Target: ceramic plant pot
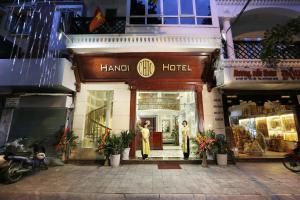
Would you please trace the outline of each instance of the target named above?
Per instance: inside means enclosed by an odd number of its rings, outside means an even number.
[[[122,153],[122,160],[129,160],[129,156],[130,148],[125,148]]]
[[[227,154],[217,154],[217,162],[219,166],[227,166]]]
[[[110,160],[110,165],[114,168],[119,166],[120,164],[120,154],[116,154],[118,155],[111,155]]]

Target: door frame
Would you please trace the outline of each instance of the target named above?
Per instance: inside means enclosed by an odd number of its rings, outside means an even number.
[[[131,131],[135,131],[136,127],[136,111],[137,95],[137,91],[190,91],[194,91],[196,95],[195,97],[196,99],[196,111],[198,119],[198,131],[203,133],[204,129],[204,121],[203,102],[202,93],[203,87],[203,83],[199,81],[200,82],[158,82],[160,83],[154,82],[140,82],[134,81],[127,84],[129,84],[129,88],[131,92],[130,103],[130,115],[129,128]],[[135,158],[136,146],[135,140],[133,140],[130,146],[130,156],[131,158]]]

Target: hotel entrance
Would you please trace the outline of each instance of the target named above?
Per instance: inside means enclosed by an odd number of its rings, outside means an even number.
[[[79,80],[78,84],[81,90],[77,95],[78,100],[76,105],[77,109],[75,115],[77,133],[82,139],[84,148],[97,148],[97,138],[103,137],[103,131],[100,132],[100,128],[93,129],[94,119],[110,130],[111,134],[119,134],[125,130],[136,132],[136,138],[132,142],[130,146],[130,159],[142,158],[141,151],[141,132],[137,129],[137,125],[149,120],[149,145],[151,153],[147,157],[154,158],[169,158],[174,159],[176,158],[183,159],[183,152],[181,148],[183,127],[182,122],[186,119],[189,129],[188,134],[192,137],[204,129],[204,118],[203,99],[202,95],[204,83],[202,77],[205,68],[209,68],[209,55],[178,53],[119,53],[117,54],[93,55],[76,55],[74,59],[77,67],[75,71]],[[94,113],[105,117],[94,117]],[[186,145],[184,149],[186,154],[187,149]],[[100,112],[101,105],[104,110]],[[195,154],[190,153],[190,158]],[[187,131],[183,132],[186,136]]]
[[[137,124],[142,126],[146,121],[150,122],[148,128],[150,132],[149,138],[151,151],[149,157],[153,159],[157,158],[172,159],[178,159],[183,158],[182,143],[182,131],[183,127],[182,123],[185,119],[188,123],[190,137],[194,137],[198,130],[198,126],[196,108],[196,97],[194,91],[137,91],[137,102],[136,106]],[[142,142],[142,136],[140,132],[137,132],[136,139],[136,158],[141,158],[142,156],[141,150]],[[192,152],[189,157],[196,157]]]

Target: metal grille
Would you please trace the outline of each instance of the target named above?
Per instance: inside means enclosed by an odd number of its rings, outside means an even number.
[[[261,42],[253,41],[234,41],[234,46],[236,58],[241,59],[260,59],[260,55],[263,47]],[[280,59],[295,59],[300,58],[299,51],[300,53],[300,45],[298,44],[288,47],[282,44],[276,47],[277,52],[278,50],[278,55],[280,55]]]
[[[92,19],[93,18],[83,17],[75,17],[77,18],[73,18],[73,22],[71,23],[70,30],[70,34],[121,34],[125,33],[126,18],[124,17],[118,17],[110,19],[107,19],[105,23],[100,26],[93,32],[89,32],[88,29],[90,23]]]
[[[235,58],[240,59],[260,59],[260,55],[263,47],[261,42],[259,41],[234,41]],[[295,43],[291,46],[287,47],[286,45],[281,44],[276,47],[276,51],[277,50],[279,55],[280,55],[279,59],[300,59],[300,42],[296,42],[298,43]],[[223,41],[223,46],[224,58],[228,58],[226,47],[226,45]]]

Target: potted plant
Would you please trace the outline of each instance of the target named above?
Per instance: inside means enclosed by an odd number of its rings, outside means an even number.
[[[216,134],[216,139],[214,145],[214,152],[216,153],[217,163],[218,165],[223,166],[227,166],[227,154],[229,151],[229,146],[226,140],[224,135],[220,134],[218,134],[217,136]]]
[[[58,142],[55,147],[62,161],[66,161],[67,160],[71,157],[73,158],[76,156],[71,154],[75,154],[78,152],[74,152],[74,150],[78,143],[78,136],[76,136],[71,130],[67,130],[59,133],[59,138]]]
[[[113,134],[107,139],[107,140],[105,144],[104,145],[104,152],[105,156],[109,157],[110,159],[110,165],[113,167],[118,167],[120,163],[120,155],[123,149],[122,140],[121,136],[120,136]]]
[[[204,133],[197,134],[195,141],[198,146],[197,152],[195,153],[199,154],[202,159],[202,167],[208,167],[207,160],[207,153],[208,153],[212,152],[213,148],[213,145],[215,141],[215,134],[213,130],[206,130],[208,131],[204,131]]]
[[[179,144],[179,134],[178,125],[176,125],[174,129],[173,129],[171,134],[174,138],[174,143],[177,147]]]
[[[122,131],[121,133],[122,145],[124,149],[123,148],[122,156],[122,160],[129,160],[129,156],[130,148],[129,146],[131,142],[134,138],[135,135],[134,132],[131,132],[127,130],[126,131]]]

